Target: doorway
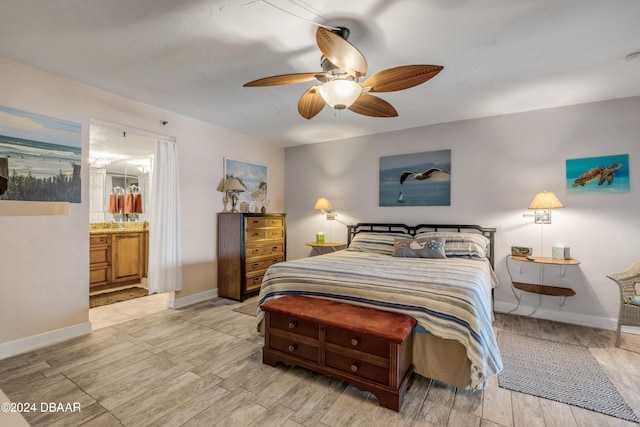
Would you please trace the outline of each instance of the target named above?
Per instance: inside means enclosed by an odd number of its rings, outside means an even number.
[[[90,281],[89,285],[90,308],[118,303],[126,300],[141,299],[148,294],[146,279],[148,275],[148,249],[149,235],[152,231],[149,222],[151,184],[150,175],[156,142],[160,138],[173,140],[173,138],[126,126],[92,119],[90,127],[89,173],[90,177]]]

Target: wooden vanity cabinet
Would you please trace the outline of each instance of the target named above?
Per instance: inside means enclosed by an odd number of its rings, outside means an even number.
[[[242,301],[258,293],[261,286],[264,274],[269,266],[285,260],[286,214],[232,213],[218,213],[218,295],[224,297]]]
[[[148,232],[123,232],[118,233],[90,234],[90,292],[139,283],[143,277],[147,277],[148,263]]]
[[[95,235],[90,235],[90,291],[98,290],[109,284],[111,275],[111,271],[110,267],[111,261],[111,234],[97,234]]]
[[[125,233],[112,235],[112,258],[111,279],[112,283],[127,284],[139,283],[141,278],[144,277],[144,265],[145,251],[144,244],[145,242],[143,233]]]

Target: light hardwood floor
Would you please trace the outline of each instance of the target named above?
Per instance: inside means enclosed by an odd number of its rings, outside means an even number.
[[[239,304],[222,298],[180,310],[159,309],[142,317],[95,329],[90,335],[0,361],[0,388],[14,402],[37,403],[37,412],[23,414],[31,426],[210,426],[214,425],[235,426],[483,426],[629,426],[634,424],[594,412],[500,388],[495,377],[486,390],[475,392],[460,390],[415,375],[400,414],[378,406],[375,397],[340,382],[299,368],[271,367],[261,363],[262,338],[255,331],[255,318],[231,310]],[[640,414],[640,336],[623,334],[622,349],[614,348],[614,332],[497,313],[495,328],[545,338],[586,345],[636,412]],[[41,412],[40,402],[79,403],[81,412]],[[0,425],[5,425],[0,412]],[[143,298],[140,304],[151,303]]]

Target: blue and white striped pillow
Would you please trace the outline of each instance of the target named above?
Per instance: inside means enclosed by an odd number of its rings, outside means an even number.
[[[410,238],[412,237],[410,235],[403,233],[368,232],[367,232],[362,232],[355,235],[347,249],[348,251],[371,252],[389,255],[393,255],[394,251],[394,239],[399,237]]]
[[[445,237],[445,252],[447,257],[468,257],[476,259],[486,259],[488,255],[490,240],[486,237],[478,233],[454,232],[427,232],[416,235],[416,240],[438,237]]]

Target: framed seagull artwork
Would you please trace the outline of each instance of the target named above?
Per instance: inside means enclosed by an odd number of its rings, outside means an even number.
[[[451,150],[440,150],[436,151],[380,157],[379,172],[379,206],[450,206],[451,195]]]

